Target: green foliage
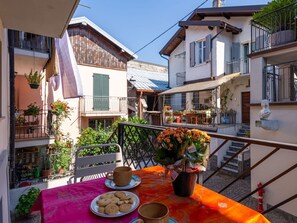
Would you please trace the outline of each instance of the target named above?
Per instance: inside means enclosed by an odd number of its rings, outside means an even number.
[[[225,88],[227,89],[223,90],[220,96],[221,108],[222,112],[226,112],[228,111],[228,107],[227,105],[228,101],[232,101],[233,95],[233,94],[229,88]]]
[[[22,216],[28,216],[30,213],[30,211],[35,201],[39,195],[41,189],[32,187],[27,194],[20,195],[19,202],[16,207],[16,211],[17,215]]]
[[[286,25],[284,26],[291,27],[288,25],[295,21],[294,20],[295,14],[293,10],[296,9],[296,5],[282,9],[282,10],[275,12],[278,9],[286,6],[296,2],[296,0],[274,0],[270,2],[269,2],[267,6],[264,6],[260,12],[254,14],[253,16],[253,20],[254,20],[259,24],[265,27],[271,31],[271,32],[275,32],[279,30],[282,26]],[[275,18],[271,17],[273,12],[277,13]]]
[[[26,110],[24,112],[25,115],[31,115],[36,116],[38,115],[40,111],[40,108],[36,103],[35,101],[34,103],[32,103],[28,105]]]
[[[41,74],[43,73],[38,73],[38,71],[35,71],[34,74],[32,68],[28,76],[26,73],[25,76],[29,84],[40,84],[41,80],[45,77]]]

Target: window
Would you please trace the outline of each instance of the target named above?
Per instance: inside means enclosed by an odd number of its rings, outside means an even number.
[[[206,62],[206,58],[205,54],[206,50],[206,44],[205,40],[200,41],[192,42],[190,46],[190,50],[193,51],[189,54],[191,55],[190,61],[191,59],[191,65],[192,67],[196,65],[202,64],[202,63]]]
[[[247,44],[243,44],[243,72],[244,74],[249,73],[249,60],[248,56],[249,52],[249,43],[245,43]]]
[[[202,64],[210,60],[211,44],[211,35],[207,35],[205,39],[197,41],[191,42],[190,45],[190,66],[193,67],[196,65]]]
[[[113,121],[113,119],[111,118],[107,118],[105,119],[89,119],[89,127],[94,129],[97,130],[98,130],[98,129],[100,126],[105,130],[112,125]]]
[[[288,64],[270,65],[265,68],[264,79],[263,84],[264,82],[263,92],[264,94],[262,98],[267,99],[271,102],[284,102],[297,101],[297,62],[295,62]]]
[[[176,73],[176,85],[179,86],[184,84],[185,80],[185,72],[178,72],[180,73]]]

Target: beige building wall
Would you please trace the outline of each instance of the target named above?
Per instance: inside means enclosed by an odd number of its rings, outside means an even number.
[[[251,103],[256,104],[251,106],[251,137],[254,138],[272,141],[297,144],[296,130],[297,130],[297,104],[285,105],[274,105],[270,104],[270,108],[272,112],[268,119],[273,120],[278,120],[279,124],[279,131],[269,131],[255,126],[255,121],[259,119],[259,113],[261,109],[260,105],[262,97],[262,74],[263,66],[265,66],[265,62],[263,58],[256,58],[251,60]],[[259,166],[252,171],[251,178],[251,186],[254,190],[259,182],[264,183],[273,178],[296,163],[297,157],[297,151],[289,151],[281,149]],[[265,188],[264,202],[274,205],[284,200],[297,193],[297,189],[296,185],[297,181],[297,170],[295,169]],[[274,149],[261,146],[251,146],[251,165],[254,164]],[[297,201],[296,199],[280,207],[280,209],[297,216]]]
[[[8,167],[9,145],[9,106],[8,108],[9,100],[9,68],[8,53],[8,49],[7,30],[3,28],[1,18],[0,21],[0,32],[1,52],[0,59],[1,57],[0,66],[0,82],[1,86],[0,87],[1,93],[0,104],[1,108],[0,121],[0,177],[1,181],[0,192],[0,208],[2,205],[2,210],[0,210],[0,221],[5,222],[9,222],[8,197],[9,184],[8,177]]]

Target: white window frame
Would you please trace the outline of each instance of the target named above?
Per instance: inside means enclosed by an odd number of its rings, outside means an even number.
[[[195,66],[203,64],[206,62],[206,56],[205,58],[206,52],[206,43],[205,39],[201,39],[203,40],[195,41]]]

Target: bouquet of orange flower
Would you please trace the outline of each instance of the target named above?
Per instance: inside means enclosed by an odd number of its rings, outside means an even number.
[[[69,107],[67,102],[63,102],[63,101],[58,100],[51,103],[51,105],[52,113],[58,116],[61,116],[63,118],[69,118],[70,114],[71,108]]]
[[[209,154],[209,150],[208,143],[210,142],[210,138],[206,132],[200,130],[194,129],[190,130],[185,128],[167,128],[160,133],[157,139],[161,146],[157,149],[155,157],[155,161],[165,166],[170,169],[174,169],[178,172],[184,171],[189,172],[205,171],[207,163]]]

